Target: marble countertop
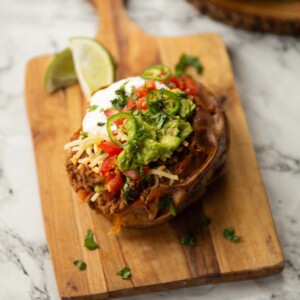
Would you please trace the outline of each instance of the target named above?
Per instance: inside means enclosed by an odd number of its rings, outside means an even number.
[[[250,33],[230,28],[201,15],[183,0],[157,0],[145,1],[131,0],[128,4],[129,16],[149,34],[178,35],[213,31],[222,34],[229,50],[238,87],[255,147],[277,229],[286,258],[286,265],[282,274],[270,278],[233,283],[202,286],[127,298],[147,300],[160,299],[211,299],[215,300],[238,299],[264,300],[269,299],[300,300],[300,124],[300,40],[292,37],[279,37],[268,34]],[[64,48],[69,37],[77,35],[94,36],[98,23],[93,7],[85,0],[29,0],[24,0],[0,1],[0,34],[1,38],[0,57],[0,264],[0,300],[59,299],[45,237],[40,205],[32,142],[26,112],[24,98],[24,75],[26,63],[31,57],[46,53],[56,52]]]

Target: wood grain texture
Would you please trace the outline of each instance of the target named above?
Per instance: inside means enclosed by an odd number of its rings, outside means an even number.
[[[296,0],[287,2],[281,2],[273,0],[242,0],[187,0],[203,13],[217,20],[232,26],[249,30],[275,33],[285,35],[300,35],[300,1]]]
[[[118,67],[118,78],[138,74],[151,64],[161,62],[174,66],[182,52],[199,56],[206,68],[203,76],[194,75],[219,97],[227,96],[225,108],[230,124],[231,145],[226,175],[211,186],[203,199],[194,205],[170,222],[155,228],[144,230],[123,229],[117,236],[108,236],[111,225],[105,218],[91,210],[88,205],[79,203],[69,184],[64,165],[65,155],[63,146],[69,139],[72,133],[79,128],[86,109],[86,103],[78,86],[76,85],[51,95],[44,92],[43,83],[45,72],[53,56],[44,56],[32,59],[27,65],[26,78],[26,94],[27,108],[33,139],[44,220],[49,249],[53,264],[59,292],[63,299],[102,299],[215,282],[221,282],[261,277],[279,273],[283,267],[283,255],[273,222],[241,104],[236,89],[229,59],[220,35],[214,34],[198,35],[173,38],[159,38],[147,36],[127,18],[120,0],[108,1],[97,0],[96,7],[101,19],[101,29],[97,36],[115,56]],[[100,250],[90,251],[83,247],[84,236],[90,227],[95,233],[96,239],[100,246]],[[233,225],[242,237],[241,243],[233,244],[223,238],[223,228]],[[193,233],[197,241],[195,246],[184,246],[179,243],[184,233]],[[133,275],[129,280],[123,280],[115,273],[127,265],[130,267]],[[72,264],[77,258],[87,262],[87,270],[81,272]],[[213,220],[209,227],[203,227],[199,224],[205,214]]]

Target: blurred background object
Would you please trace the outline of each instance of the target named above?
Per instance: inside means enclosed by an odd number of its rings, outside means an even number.
[[[300,2],[296,0],[242,0],[187,0],[192,4],[202,13],[214,19],[235,27],[253,31],[269,32],[284,35],[300,35]]]

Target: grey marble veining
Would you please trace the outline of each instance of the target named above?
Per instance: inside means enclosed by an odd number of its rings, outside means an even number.
[[[171,35],[192,34],[204,32],[217,32],[221,33],[229,50],[238,87],[273,213],[286,258],[286,267],[282,274],[270,278],[233,283],[204,286],[126,298],[127,299],[194,299],[231,300],[236,299],[265,300],[269,299],[292,300],[300,299],[300,144],[300,39],[291,37],[279,37],[268,34],[251,33],[234,29],[213,21],[203,16],[182,0],[157,0],[145,1],[131,0],[128,4],[128,12],[131,18],[149,34]],[[0,2],[0,34],[1,38],[0,57],[0,245],[0,300],[58,299],[53,272],[46,243],[40,208],[32,145],[23,96],[25,65],[29,58],[42,54],[54,52],[64,48],[69,37],[77,35],[94,36],[98,25],[98,21],[91,5],[83,0],[27,0],[13,0]]]

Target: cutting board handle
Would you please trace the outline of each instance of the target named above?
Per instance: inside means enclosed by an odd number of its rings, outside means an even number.
[[[136,26],[129,18],[126,11],[125,6],[125,0],[91,0],[91,1],[95,7],[98,16],[100,20],[100,22],[96,37],[98,38],[104,35],[109,33],[116,32],[116,29],[121,26],[121,28]]]

